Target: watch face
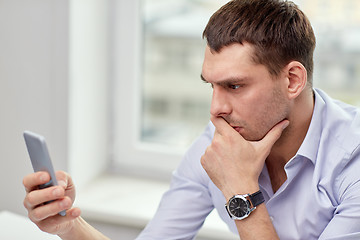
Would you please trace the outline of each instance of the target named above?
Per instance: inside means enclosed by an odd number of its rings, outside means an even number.
[[[232,199],[231,200],[228,207],[230,214],[238,218],[241,218],[249,214],[249,207],[246,199],[244,198],[236,197]]]

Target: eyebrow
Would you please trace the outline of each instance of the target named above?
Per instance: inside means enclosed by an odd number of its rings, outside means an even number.
[[[230,78],[228,79],[221,80],[217,82],[216,83],[216,84],[221,85],[231,85],[240,84],[246,81],[247,81],[248,78]],[[200,76],[201,80],[205,83],[212,83],[208,81],[207,81],[201,73]]]

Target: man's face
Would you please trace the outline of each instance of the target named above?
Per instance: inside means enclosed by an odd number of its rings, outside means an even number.
[[[290,102],[286,94],[287,87],[284,74],[280,74],[280,76],[275,80],[264,65],[255,64],[252,59],[252,47],[248,44],[233,44],[223,48],[219,53],[211,52],[209,47],[206,48],[204,61],[202,71],[202,79],[212,85],[213,91],[211,106],[211,115],[218,117],[222,117],[237,131],[247,140],[254,141],[262,139],[272,127],[284,119],[288,118],[290,111]]]

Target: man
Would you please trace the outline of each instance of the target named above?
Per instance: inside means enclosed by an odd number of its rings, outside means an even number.
[[[212,16],[204,32],[207,43],[201,78],[212,86],[211,121],[206,130],[190,148],[174,173],[169,191],[164,194],[158,212],[137,239],[193,239],[206,217],[214,207],[233,232],[238,233],[241,239],[360,239],[360,175],[356,173],[360,167],[360,110],[332,99],[323,92],[312,88],[313,56],[315,37],[308,19],[293,3],[279,0],[235,0],[226,4]],[[74,200],[74,187],[67,173],[59,172],[58,177],[62,186],[37,191],[36,186],[48,182],[49,176],[44,173],[35,173],[23,178],[27,193],[24,203],[29,212],[29,216],[42,230],[59,235],[62,239],[107,239],[80,218],[80,210],[71,207]],[[67,208],[67,217],[60,217],[56,213]],[[50,200],[57,200],[47,205],[40,204]]]

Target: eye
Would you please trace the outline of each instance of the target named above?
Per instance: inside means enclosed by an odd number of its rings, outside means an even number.
[[[239,84],[238,85],[234,85],[232,84],[228,86],[229,88],[235,90],[240,88],[241,87],[243,86]]]

